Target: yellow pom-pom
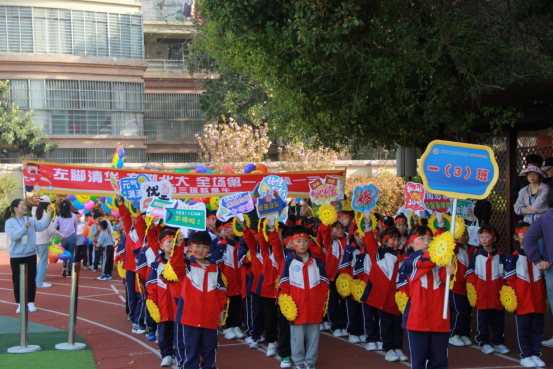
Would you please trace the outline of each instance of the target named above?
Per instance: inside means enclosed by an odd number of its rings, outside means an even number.
[[[451,277],[450,286],[450,290],[452,290],[455,282],[456,282],[457,271],[458,267],[457,257],[454,255],[452,259],[454,266],[455,267],[453,276]]]
[[[139,293],[143,293],[140,281],[139,275],[140,274],[136,273],[136,285],[137,283]]]
[[[353,283],[352,291],[352,295],[357,302],[361,303],[361,298],[366,288],[366,283],[362,280],[354,280]]]
[[[235,235],[239,237],[243,236],[244,232],[244,231],[238,222],[238,221],[237,217],[234,217],[233,220],[233,230]],[[244,220],[245,225],[249,228],[251,223],[249,216],[245,214],[243,214]]]
[[[165,266],[162,273],[162,276],[168,281],[174,282],[179,280],[171,265],[170,260]]]
[[[283,315],[286,319],[290,321],[294,321],[297,317],[297,307],[294,301],[291,296],[286,294],[283,294],[279,296],[278,301],[281,311]]]
[[[444,266],[450,263],[452,256],[454,256],[455,242],[451,233],[445,232],[434,238],[430,244],[428,249],[432,262],[439,266]]]
[[[329,204],[324,204],[319,208],[318,212],[318,216],[321,221],[324,225],[329,226],[333,224],[337,221],[337,213],[335,207]]]
[[[324,304],[323,317],[325,317],[327,315],[328,311],[328,307],[330,291],[327,292],[327,297],[325,305]]]
[[[224,284],[224,285],[226,289],[228,285],[228,281],[226,277],[222,272],[221,274],[221,278]]]
[[[126,277],[126,271],[127,270],[123,269],[123,261],[118,261],[117,264],[117,269],[119,276],[123,279],[127,278]]]
[[[517,309],[518,301],[517,303],[517,298],[515,290],[511,287],[506,285],[501,288],[500,293],[500,300],[506,311],[512,313]]]
[[[251,254],[249,250],[246,255],[246,260],[247,262],[251,262]]]
[[[280,282],[280,277],[277,277],[275,280],[275,289],[278,290]]]
[[[352,205],[350,200],[344,200],[342,210],[345,211],[353,211]]]
[[[467,291],[467,297],[469,301],[469,303],[471,307],[475,307],[477,303],[477,292],[475,287],[472,283],[468,282],[466,283]]]
[[[353,283],[353,279],[350,275],[343,273],[341,274],[340,274],[336,280],[336,288],[338,293],[343,297],[347,297],[351,295],[352,291]]]
[[[403,314],[407,305],[409,299],[406,293],[398,291],[395,295],[395,300],[398,307],[398,310]]]
[[[152,319],[157,323],[159,323],[161,318],[160,312],[158,307],[152,300],[148,299],[146,301],[146,305]]]
[[[227,298],[226,305],[226,309],[224,318],[222,323],[221,326],[225,326],[226,325],[226,321],[228,317],[228,313],[230,302],[229,298],[228,300]]]
[[[465,226],[464,220],[460,217],[456,217],[455,226],[455,233],[454,237],[456,240],[460,238],[465,232],[466,227]]]

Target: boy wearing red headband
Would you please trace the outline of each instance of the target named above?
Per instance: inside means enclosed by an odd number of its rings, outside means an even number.
[[[539,269],[527,257],[523,245],[524,236],[530,225],[524,222],[520,222],[516,225],[514,238],[518,244],[518,248],[511,255],[506,255],[505,276],[505,283],[514,289],[517,299],[517,307],[515,314],[519,352],[521,357],[521,365],[525,367],[545,367],[546,365],[540,357],[541,355],[540,349],[544,326],[544,319],[546,292],[545,284],[543,276]]]
[[[241,326],[240,315],[242,301],[241,300],[241,276],[240,267],[238,259],[239,243],[239,238],[234,234],[233,221],[230,220],[224,223],[222,236],[224,237],[217,245],[215,250],[212,255],[212,258],[226,278],[227,282],[227,296],[229,300],[228,315],[224,329],[225,338],[229,339],[244,338],[245,336],[239,327]]]
[[[399,249],[400,232],[395,228],[385,228],[380,235],[383,246],[379,248],[371,230],[365,232],[365,243],[372,265],[365,290],[361,299],[365,303],[377,309],[380,322],[380,334],[383,344],[383,349],[386,353],[385,361],[405,361],[409,359],[402,353],[403,341],[403,331],[401,327],[401,314],[395,301],[396,286],[398,271],[402,265],[405,258],[404,252]]]
[[[311,239],[306,228],[302,226],[295,226],[290,240],[295,250],[287,255],[280,281],[279,290],[279,298],[286,294],[295,302],[297,309],[297,315],[294,320],[290,322],[290,326],[292,357],[297,369],[314,369],[318,354],[318,349],[320,330],[320,326],[327,299],[329,283],[323,264],[319,259],[313,258],[309,249]]]
[[[476,301],[478,334],[475,339],[482,348],[482,352],[489,354],[496,352],[503,354],[511,352],[504,344],[505,340],[504,335],[504,323],[505,311],[500,301],[500,290],[503,285],[505,257],[497,248],[496,243],[498,234],[494,227],[490,225],[483,225],[478,232],[480,243],[482,247],[477,250],[472,257],[466,275],[466,281],[474,285],[476,290],[477,302]],[[489,327],[494,335],[493,340],[495,347],[490,346]]]
[[[450,327],[449,319],[442,319],[442,308],[445,294],[449,287],[445,285],[447,274],[453,275],[455,266],[451,264],[445,267],[438,267],[430,258],[428,247],[432,238],[432,233],[428,227],[420,226],[413,229],[408,240],[410,253],[400,271],[397,285],[397,289],[408,294],[408,300],[403,315],[402,328],[406,330],[411,356],[411,368],[415,369],[438,368],[448,368],[448,339]]]
[[[174,324],[176,309],[176,303],[170,288],[170,282],[165,279],[162,273],[166,265],[171,258],[171,254],[175,237],[175,232],[171,230],[166,230],[159,234],[156,242],[148,240],[150,244],[161,251],[149,268],[150,272],[146,283],[147,297],[147,301],[146,305],[150,315],[155,323],[157,323],[158,341],[162,358],[161,367],[170,367],[173,361],[174,351],[173,345],[174,339]]]
[[[170,263],[182,284],[182,288],[176,313],[176,352],[179,368],[200,368],[200,353],[202,359],[201,368],[215,368],[216,354],[218,342],[218,335],[217,328],[224,322],[227,297],[225,287],[221,273],[215,263],[208,260],[207,256],[211,250],[211,237],[207,231],[194,232],[190,237],[190,245],[192,252],[191,260],[184,260],[181,250],[175,259],[176,250]],[[182,275],[181,268],[184,264],[185,275]]]

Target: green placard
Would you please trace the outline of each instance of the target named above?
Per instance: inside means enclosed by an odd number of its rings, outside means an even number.
[[[206,213],[205,209],[166,209],[166,215],[165,224],[169,226],[180,227],[185,227],[190,229],[201,230],[206,230]]]
[[[173,203],[173,201],[169,201],[156,198],[150,203],[146,212],[147,215],[150,215],[154,209],[164,209],[166,206],[174,204]]]
[[[474,221],[475,219],[474,218],[473,205],[471,200],[458,200],[457,203],[457,215],[464,219],[470,221]]]

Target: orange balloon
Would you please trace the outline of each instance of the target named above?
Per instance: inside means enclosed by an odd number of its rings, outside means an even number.
[[[191,170],[187,173],[196,173],[196,171],[195,170]]]
[[[88,236],[90,232],[90,226],[88,225],[84,227],[83,230],[82,234],[84,237],[88,237]]]
[[[58,255],[52,252],[49,252],[48,257],[49,264],[50,263],[56,263],[58,259]]]
[[[256,163],[256,170],[260,171],[262,173],[267,173],[268,171],[268,169],[266,165],[262,163],[258,163],[257,165]]]
[[[235,173],[233,169],[228,165],[224,165],[222,169],[223,169],[224,173],[226,173],[230,174]]]

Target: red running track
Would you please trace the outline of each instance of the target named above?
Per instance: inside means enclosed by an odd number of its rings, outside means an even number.
[[[131,333],[131,324],[127,321],[124,299],[125,294],[122,282],[116,279],[109,281],[101,281],[94,279],[99,275],[90,271],[82,271],[80,279],[77,334],[85,338],[92,348],[94,358],[99,369],[131,368],[159,368],[161,359],[156,343],[145,341],[145,335],[136,335]],[[317,369],[373,367],[402,368],[410,367],[409,363],[391,363],[384,361],[384,352],[367,352],[361,345],[352,345],[344,339],[335,338],[325,332],[321,337]],[[49,264],[46,281],[52,284],[52,288],[38,289],[35,303],[39,310],[28,315],[31,321],[61,329],[67,329],[70,291],[70,279],[61,277],[62,263]],[[506,355],[484,355],[477,346],[460,348],[449,346],[449,364],[451,368],[520,368],[513,314],[506,313],[506,343],[513,353]],[[258,350],[252,350],[241,340],[228,341],[221,334],[217,356],[217,366],[221,369],[248,368],[279,368],[279,358],[270,358],[265,356],[265,346]],[[16,317],[10,266],[8,253],[0,250],[0,315]],[[553,348],[542,348],[542,358],[549,366],[553,365]],[[553,331],[553,324],[550,319],[546,319],[546,339],[551,338]],[[33,341],[30,334],[29,343]],[[406,347],[403,352],[408,354]]]

